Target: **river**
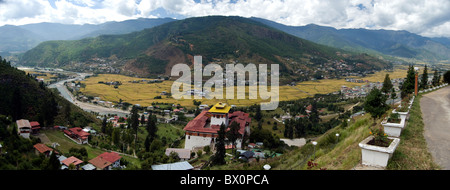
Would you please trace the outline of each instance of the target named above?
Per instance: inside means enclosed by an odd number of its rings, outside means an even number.
[[[108,114],[121,116],[125,117],[131,113],[128,111],[123,110],[114,108],[110,108],[102,106],[84,102],[79,101],[75,98],[73,96],[71,93],[64,84],[66,82],[70,82],[78,80],[83,80],[86,76],[90,76],[93,74],[83,73],[77,73],[77,77],[57,82],[48,86],[50,88],[57,88],[57,89],[63,97],[72,103],[76,105],[82,109],[88,112],[96,112],[100,114],[98,115],[108,115]]]
[[[79,101],[75,98],[73,97],[72,93],[68,90],[64,84],[66,82],[70,82],[74,81],[83,80],[88,76],[90,76],[93,74],[85,73],[80,73],[64,71],[60,71],[65,73],[65,74],[69,73],[73,75],[74,73],[76,76],[65,80],[59,81],[48,86],[48,88],[55,88],[59,91],[61,96],[62,96],[70,102],[74,104],[84,110],[88,112],[95,112],[100,114],[101,115],[109,115],[107,114],[122,116],[120,117],[125,117],[130,114],[130,112],[119,109],[114,108],[110,108],[102,106],[84,102]],[[23,70],[34,70],[34,68],[18,67],[18,69]],[[44,71],[42,70],[38,69],[38,71]]]

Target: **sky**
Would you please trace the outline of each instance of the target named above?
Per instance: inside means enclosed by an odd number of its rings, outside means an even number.
[[[97,24],[109,21],[120,21],[139,18],[158,18],[169,17],[179,19],[211,15],[218,15],[252,17],[258,17],[274,21],[282,24],[294,26],[303,26],[309,24],[314,24],[339,28],[360,28],[373,29],[404,30],[428,37],[450,37],[450,0],[0,0],[0,26],[7,25],[21,25],[30,23],[51,22],[70,24]]]

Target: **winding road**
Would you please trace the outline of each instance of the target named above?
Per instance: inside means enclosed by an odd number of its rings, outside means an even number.
[[[76,80],[81,80],[90,74],[82,73],[78,73],[78,76],[74,78],[61,81],[58,82],[54,84],[52,84],[47,87],[52,88],[57,88],[61,95],[62,96],[72,103],[76,105],[86,111],[91,112],[98,112],[100,115],[115,114],[119,116],[125,117],[125,116],[130,114],[130,112],[128,111],[123,110],[114,108],[110,108],[92,104],[79,101],[69,92],[64,84],[66,82],[70,82]]]
[[[446,170],[450,170],[450,86],[448,86],[427,94],[422,97],[420,101],[421,110],[423,117],[424,125],[424,135],[427,143],[428,149],[432,155],[433,159],[442,169]]]

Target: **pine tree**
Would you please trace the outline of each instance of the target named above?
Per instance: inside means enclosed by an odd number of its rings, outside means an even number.
[[[414,93],[415,83],[415,73],[414,68],[411,64],[411,67],[410,65],[407,72],[407,76],[401,88],[401,98],[403,98],[407,96],[407,95],[412,93],[413,91]]]
[[[386,95],[390,92],[391,92],[391,90],[393,87],[391,80],[388,73],[387,75],[386,73],[385,77],[381,91]]]
[[[102,128],[101,129],[102,133],[105,133],[107,124],[107,119],[105,115],[102,122]]]
[[[131,111],[131,115],[129,122],[130,127],[131,125],[131,129],[135,130],[135,148],[134,148],[136,151],[137,140],[137,138],[138,140],[137,135],[139,124],[139,118],[138,120],[139,116],[137,106],[133,106]]]
[[[148,131],[148,136],[150,143],[156,138],[157,126],[157,119],[155,115],[149,115],[146,127],[147,133]]]
[[[420,89],[425,89],[427,87],[428,75],[427,66],[425,65],[422,77],[420,84]]]
[[[238,123],[234,121],[230,124],[229,129],[226,134],[227,139],[232,143],[233,147],[236,147],[236,142],[240,135],[239,131],[240,127],[239,123]]]
[[[56,153],[53,152],[50,156],[48,165],[46,166],[48,167],[44,169],[51,170],[60,170],[61,166],[60,162],[56,156]]]
[[[371,114],[373,119],[374,119],[374,125],[376,120],[378,118],[379,118],[387,111],[388,107],[386,104],[386,96],[383,96],[381,92],[381,91],[376,88],[373,88],[370,92],[366,98],[366,100],[364,106],[365,111]]]
[[[440,82],[440,75],[437,70],[435,70],[434,75],[432,81],[433,86],[438,86]]]
[[[449,71],[445,72],[445,74],[443,76],[443,78],[444,82],[449,83],[450,83],[450,71]]]
[[[216,140],[216,145],[215,143],[216,151],[216,152],[212,159],[212,164],[215,165],[221,165],[225,164],[225,132],[225,125],[222,123],[218,132],[218,137]]]
[[[256,111],[255,116],[254,116],[257,121],[260,121],[262,119],[262,115],[260,106],[256,106]]]

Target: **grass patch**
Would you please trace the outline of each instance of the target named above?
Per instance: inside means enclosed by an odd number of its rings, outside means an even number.
[[[400,143],[393,155],[386,169],[393,170],[432,170],[441,169],[438,165],[433,162],[432,157],[428,150],[426,141],[424,137],[424,125],[420,105],[420,100],[423,96],[419,94],[415,99],[412,107],[411,107],[409,120],[407,121],[407,125],[403,131],[400,137]]]

